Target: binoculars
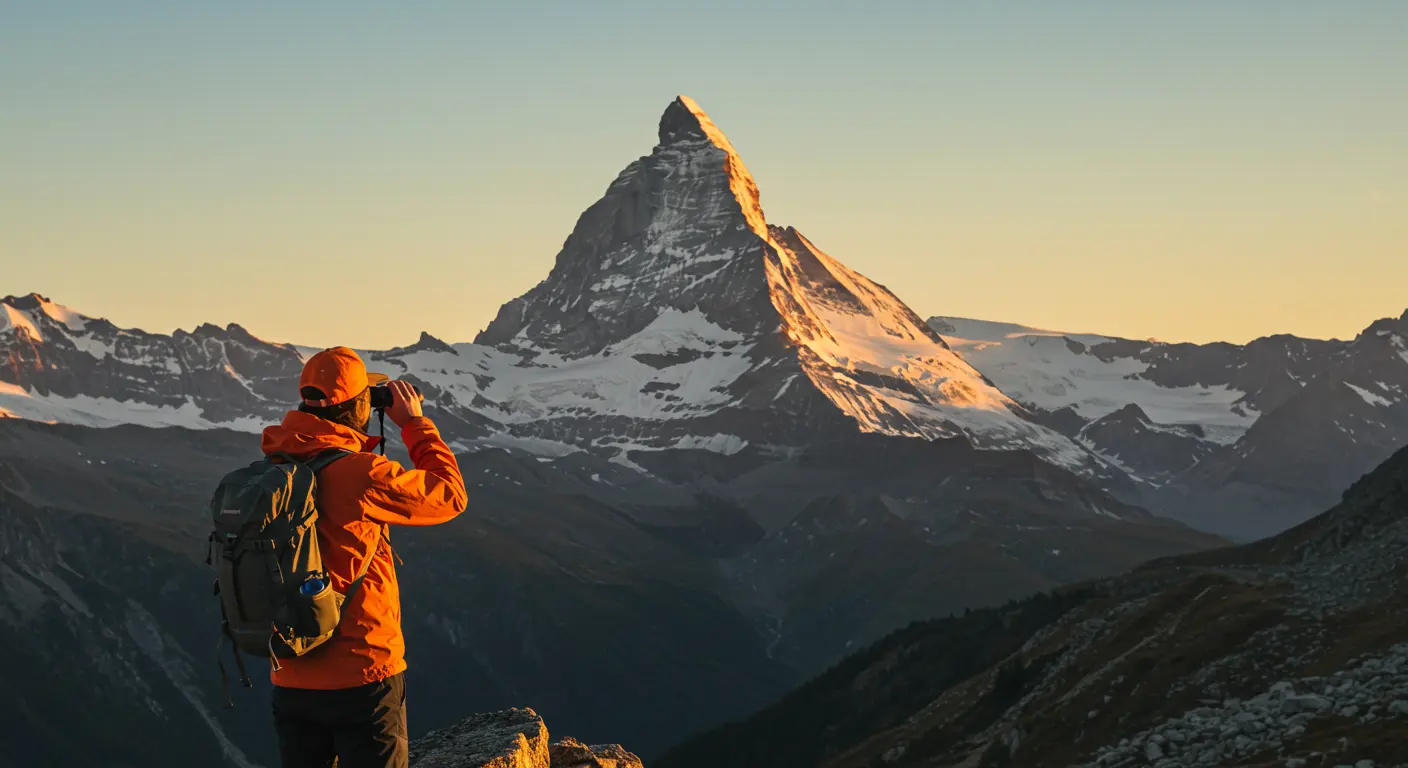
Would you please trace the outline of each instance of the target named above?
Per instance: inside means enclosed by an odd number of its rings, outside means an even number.
[[[370,388],[370,392],[371,408],[380,410],[390,408],[394,402],[393,394],[385,384],[380,384]],[[421,393],[418,387],[411,385],[412,389],[418,397]]]

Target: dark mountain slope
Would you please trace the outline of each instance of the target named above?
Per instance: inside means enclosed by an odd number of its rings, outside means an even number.
[[[252,436],[229,432],[125,427],[103,430],[0,419],[0,640],[0,708],[16,716],[0,724],[8,758],[20,765],[110,766],[269,765],[273,758],[261,664],[250,661],[259,690],[254,696],[236,690],[237,709],[219,710],[213,650],[217,625],[209,571],[203,562],[209,494],[220,474],[253,458]],[[647,755],[697,727],[753,709],[795,682],[796,673],[765,655],[767,638],[721,595],[711,561],[670,540],[688,540],[691,525],[707,531],[719,515],[739,515],[725,506],[665,515],[550,490],[571,479],[524,481],[548,470],[534,458],[487,452],[460,457],[471,484],[472,513],[439,528],[396,532],[410,660],[409,684],[416,698],[414,732],[453,723],[467,712],[532,703],[587,739],[621,738],[622,731]],[[637,521],[664,517],[675,527],[668,537]],[[760,534],[746,530],[715,537],[727,547]]]
[[[691,740],[656,762],[660,766],[923,766],[1216,765],[1280,766],[1318,754],[1331,765],[1369,759],[1387,766],[1408,760],[1408,743],[1400,738],[1408,719],[1408,544],[1408,453],[1405,448],[1350,488],[1333,510],[1264,542],[1153,562],[1126,576],[1087,583],[998,608],[914,625],[857,654],[752,718]]]

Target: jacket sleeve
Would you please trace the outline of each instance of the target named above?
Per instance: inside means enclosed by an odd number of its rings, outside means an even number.
[[[466,489],[454,454],[441,438],[437,429],[428,418],[414,418],[403,427],[401,433],[416,469],[406,471],[396,462],[377,457],[373,466],[366,496],[368,503],[364,508],[369,518],[381,523],[405,525],[432,525],[445,522],[455,517],[465,509],[467,502]]]

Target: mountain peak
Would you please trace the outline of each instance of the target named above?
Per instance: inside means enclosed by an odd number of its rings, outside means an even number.
[[[660,145],[668,145],[682,141],[697,140],[707,140],[731,154],[735,154],[730,142],[720,129],[716,126],[706,112],[692,99],[685,95],[679,95],[666,109],[660,120],[658,135]]]
[[[391,350],[390,352],[409,353],[421,351],[442,352],[458,355],[457,351],[449,344],[426,331],[422,331],[417,341],[412,345]]]
[[[28,319],[18,318],[12,312],[0,311],[8,317],[0,318],[0,328],[16,325],[25,326],[32,337],[37,339],[43,337],[34,323],[38,321],[39,316],[31,313],[39,313],[64,326],[70,331],[82,331],[88,321],[87,318],[63,306],[56,304],[46,297],[36,292],[32,292],[22,296],[7,296],[0,300],[0,304],[20,313],[29,313]]]
[[[1103,418],[1112,421],[1126,421],[1133,420],[1146,423],[1152,422],[1145,410],[1135,403],[1128,403],[1128,404]]]
[[[666,108],[660,119],[658,150],[683,150],[682,155],[692,155],[690,146],[705,142],[724,152],[723,163],[718,167],[727,175],[729,188],[750,229],[761,238],[767,240],[768,226],[762,210],[757,184],[727,137],[696,102],[688,96],[680,95]]]
[[[11,295],[4,298],[3,303],[8,304],[18,309],[27,310],[33,310],[40,309],[43,305],[51,303],[49,299],[36,292],[32,292],[26,295],[20,296]]]
[[[532,363],[513,376],[523,388],[491,387],[485,398],[505,397],[514,413],[532,411],[559,424],[552,434],[593,434],[594,445],[646,446],[653,449],[710,444],[720,434],[723,446],[749,445],[755,439],[774,445],[802,445],[819,435],[847,429],[933,439],[966,435],[978,448],[1031,450],[1069,469],[1100,474],[1107,470],[1070,439],[1027,421],[1020,408],[961,358],[895,294],[829,256],[793,227],[770,227],[763,212],[756,183],[727,138],[695,101],[681,95],[668,106],[660,120],[660,143],[620,173],[601,198],[581,215],[547,278],[523,296],[506,304],[476,341]],[[648,444],[639,431],[626,436],[617,425],[628,412],[620,403],[630,403],[629,415],[656,423]],[[790,433],[763,432],[760,423],[788,422]],[[605,417],[584,423],[593,411]]]

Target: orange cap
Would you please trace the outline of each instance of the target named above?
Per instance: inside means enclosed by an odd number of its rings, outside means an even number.
[[[325,396],[320,399],[303,399],[308,406],[325,407],[345,402],[359,395],[370,386],[387,381],[386,374],[368,373],[362,360],[355,351],[343,345],[321,351],[310,358],[304,366],[300,379],[300,388],[315,387]]]

